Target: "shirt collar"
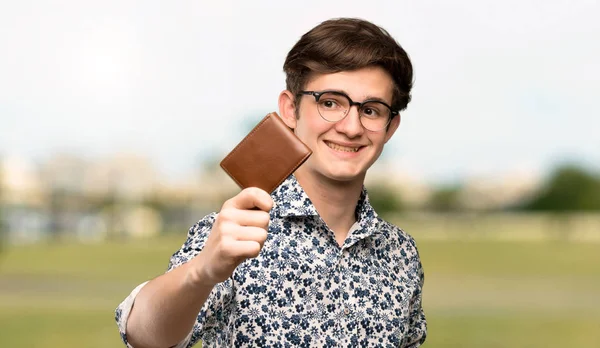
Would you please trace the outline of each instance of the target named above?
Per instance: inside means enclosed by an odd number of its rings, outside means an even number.
[[[275,210],[278,216],[284,217],[297,216],[295,217],[307,216],[318,217],[319,215],[312,202],[292,173],[282,184],[280,184],[272,194],[273,201],[275,202]],[[377,232],[379,225],[379,219],[377,214],[369,201],[368,194],[364,185],[356,208],[357,221],[363,233],[370,234]]]
[[[357,216],[357,221],[359,224],[363,233],[366,235],[377,233],[379,230],[379,226],[380,220],[376,212],[370,203],[367,191],[364,185],[358,202],[356,210]]]
[[[318,213],[312,202],[303,189],[293,174],[292,174],[280,184],[272,194],[272,197],[275,205],[275,209],[280,217],[293,216],[318,216]]]

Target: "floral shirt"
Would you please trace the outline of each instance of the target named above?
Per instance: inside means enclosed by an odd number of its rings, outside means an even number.
[[[418,347],[426,340],[426,322],[421,303],[424,275],[414,240],[402,230],[378,217],[368,200],[367,191],[363,189],[356,211],[357,221],[352,227],[342,247],[336,241],[333,233],[319,215],[308,197],[292,174],[272,194],[275,205],[271,211],[268,237],[258,257],[247,260],[240,264],[229,279],[215,286],[201,310],[192,331],[177,347],[190,347],[201,341],[204,347],[310,347]],[[171,256],[168,271],[190,260],[201,251],[217,215],[212,213],[190,228],[186,242]],[[127,344],[125,328],[130,309],[142,283],[116,309],[116,318],[123,341]]]

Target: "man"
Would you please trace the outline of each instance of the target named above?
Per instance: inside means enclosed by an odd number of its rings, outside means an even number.
[[[423,272],[414,240],[402,230],[379,218],[369,203],[363,184],[366,173],[399,126],[401,110],[409,103],[412,84],[412,65],[406,53],[386,31],[371,23],[356,19],[337,19],[323,22],[303,36],[290,51],[284,64],[287,87],[279,96],[279,113],[284,121],[313,152],[312,156],[270,195],[258,188],[247,188],[224,203],[220,212],[208,215],[190,229],[186,242],[171,258],[167,273],[141,285],[117,308],[116,317],[123,340],[132,347],[190,347],[201,340],[204,347],[256,346],[275,347],[303,346],[330,347],[345,346],[418,347],[426,338],[426,323],[421,304]]]

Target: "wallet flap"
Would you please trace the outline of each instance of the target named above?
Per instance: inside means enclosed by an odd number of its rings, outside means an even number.
[[[223,169],[241,188],[258,187],[270,193],[278,186],[304,162],[308,159],[312,152],[292,131],[275,112],[266,115],[235,148],[221,161],[220,165]]]

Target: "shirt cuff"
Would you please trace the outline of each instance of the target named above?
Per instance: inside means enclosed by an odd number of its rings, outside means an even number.
[[[147,281],[136,287],[124,301],[118,306],[117,311],[121,315],[117,315],[117,322],[120,334],[124,342],[128,348],[134,348],[127,340],[126,328],[130,312],[133,307],[136,298],[141,289],[149,282]],[[171,348],[183,348],[187,347],[191,339],[194,330],[190,330],[190,332],[184,340]]]

